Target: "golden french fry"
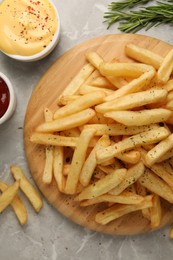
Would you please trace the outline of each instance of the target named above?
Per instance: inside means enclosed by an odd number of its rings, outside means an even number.
[[[64,152],[63,147],[61,147],[57,146],[56,148],[55,146],[54,152],[53,169],[53,174],[55,179],[58,186],[59,191],[63,192],[65,187],[65,179],[63,175],[63,168]]]
[[[153,88],[148,90],[130,94],[126,95],[127,96],[120,97],[112,101],[107,102],[97,105],[95,108],[97,112],[104,113],[111,111],[122,110],[127,110],[131,109],[145,105],[162,101],[166,100],[167,94],[168,92],[164,89],[155,89]]]
[[[67,105],[60,108],[56,111],[54,115],[54,119],[57,119],[66,117],[79,112],[83,110],[91,107],[102,102],[105,95],[102,91],[97,91],[95,92],[89,93],[82,96],[68,104]]]
[[[98,92],[102,92],[106,95],[114,94],[113,93],[114,91],[113,90],[102,87],[102,88],[94,86],[86,85],[82,86],[81,87],[79,90],[79,92],[81,95],[85,95],[91,93]]]
[[[63,135],[61,136],[74,137],[79,137],[80,136],[80,132],[79,128],[71,128],[73,129],[65,130],[63,131]]]
[[[162,213],[160,201],[160,197],[158,195],[154,194],[153,197],[153,205],[150,209],[151,226],[151,228],[156,228],[160,226],[162,215]]]
[[[80,201],[97,197],[104,194],[108,192],[116,186],[122,181],[125,179],[127,171],[127,170],[123,168],[114,171],[111,173],[107,175],[102,179],[101,179],[95,183],[91,184],[83,189],[83,190],[75,199],[75,201]]]
[[[91,64],[87,64],[82,67],[82,68],[77,74],[70,82],[64,90],[59,97],[59,101],[63,95],[64,96],[76,94],[77,91],[83,83],[84,83],[94,70],[94,68]]]
[[[147,195],[149,196],[144,197],[144,199],[142,202],[135,205],[128,205],[118,204],[111,207],[107,209],[96,214],[95,219],[96,222],[100,224],[105,225],[114,220],[120,217],[129,213],[147,208],[148,208],[152,207],[153,204],[152,199],[152,195]]]
[[[138,46],[134,44],[127,44],[125,47],[125,52],[128,57],[132,58],[137,61],[153,66],[155,69],[159,69],[160,66],[163,61],[163,57],[149,50]]]
[[[155,71],[153,67],[152,69],[144,73],[139,77],[134,79],[126,85],[125,85],[117,90],[115,90],[113,94],[105,97],[104,101],[110,101],[116,99],[116,98],[124,96],[130,93],[133,93],[139,91],[144,90],[146,86],[148,86],[152,79],[155,75]]]
[[[165,84],[169,79],[172,72],[173,66],[173,48],[166,56],[163,60],[163,62],[162,62],[160,67],[157,73],[157,78],[158,82],[162,82],[160,83]]]
[[[105,87],[109,89],[112,88],[113,85],[103,76],[101,76],[95,79],[96,80],[91,81],[91,85],[101,88],[105,88]]]
[[[167,137],[169,134],[170,133],[169,130],[163,127],[158,127],[160,128],[156,129],[140,133],[127,138],[122,141],[119,142],[106,148],[100,149],[96,154],[98,163],[101,163],[105,161],[114,157],[120,153],[124,152],[131,149],[138,147],[144,144],[149,144],[156,143]]]
[[[53,172],[53,157],[54,147],[52,146],[47,146],[46,149],[46,154],[45,167],[44,167],[42,179],[43,183],[50,184],[52,180]]]
[[[57,103],[58,101],[58,104],[63,105],[67,105],[72,102],[76,100],[82,96],[80,95],[65,95],[67,96],[62,96],[58,99]]]
[[[118,195],[122,192],[128,187],[137,181],[137,180],[144,172],[145,168],[143,163],[141,162],[139,162],[139,163],[133,166],[127,170],[125,181],[124,179],[122,182],[109,192],[109,194],[114,195]]]
[[[30,141],[37,144],[49,145],[58,146],[70,146],[75,147],[78,140],[78,137],[71,137],[63,136],[52,134],[51,134],[33,133],[30,138]]]
[[[51,110],[49,108],[45,107],[44,110],[44,117],[46,122],[49,122],[53,120],[53,114]]]
[[[75,149],[69,173],[67,177],[66,185],[65,188],[65,192],[68,194],[74,194],[76,193],[77,185],[79,181],[79,178],[82,167],[85,161],[86,155],[90,140],[94,136],[95,130],[93,129],[85,129],[82,131]]]
[[[19,188],[20,182],[21,181],[17,181],[14,183],[5,190],[0,196],[0,213],[3,212],[4,209],[8,207],[8,205],[10,205],[15,197]]]
[[[146,161],[148,165],[152,165],[157,162],[169,151],[173,148],[173,134],[170,135],[166,138],[160,142],[149,151],[148,152],[145,159],[146,159]]]
[[[116,159],[117,158],[124,162],[132,164],[135,164],[139,162],[141,156],[139,151],[135,151],[133,150],[125,153],[123,153],[116,155]]]
[[[166,84],[164,86],[165,89],[169,92],[173,90],[173,79],[169,79],[171,80],[168,80]]]
[[[102,62],[103,64],[103,60],[98,53],[94,52],[88,52],[86,55],[87,60],[96,68],[98,69],[102,76],[102,73],[100,69],[100,66]],[[126,81],[121,78],[117,78],[107,75],[109,76],[105,75],[104,75],[107,80],[113,85],[118,88],[122,86],[122,80],[123,82]]]
[[[116,195],[105,194],[95,198],[80,202],[80,206],[89,206],[95,204],[101,203],[104,202],[108,202],[124,204],[136,204],[141,203],[144,199],[145,198],[141,196],[133,193],[131,192],[124,191],[122,194],[116,196]]]
[[[118,63],[120,62],[109,63],[101,62],[99,66],[99,71],[100,71],[102,75],[106,76],[123,77],[130,77],[135,78],[140,76],[144,73],[147,72],[153,68],[152,66],[144,64],[138,63]]]
[[[89,155],[85,161],[83,165],[83,167],[80,174],[80,182],[83,186],[87,186],[90,182],[92,175],[97,164],[96,155],[96,150],[97,150],[101,147],[106,147],[110,145],[110,141],[109,136],[105,135],[103,135],[98,141],[95,146],[92,150]],[[90,129],[89,127],[88,129]]]
[[[96,131],[95,135],[98,136],[106,135],[113,136],[128,135],[132,135],[147,131],[153,130],[158,128],[160,126],[156,124],[154,124],[143,126],[130,126],[128,127],[122,124],[117,123],[111,124],[99,124],[95,123],[97,124],[87,124],[83,127],[86,128],[92,128],[96,130]]]
[[[137,194],[139,194],[141,196],[146,196],[147,194],[147,189],[138,182],[138,179],[135,184]],[[142,211],[142,215],[147,219],[150,220],[151,215],[150,212],[150,208],[148,208],[140,210]]]
[[[28,217],[27,211],[25,206],[20,197],[16,194],[14,197],[14,198],[11,203],[11,205],[21,225],[22,225],[26,224]],[[4,191],[9,187],[6,183],[0,182],[0,189],[2,192],[6,192]]]
[[[171,203],[173,203],[173,191],[168,185],[168,184],[161,179],[150,170],[148,169],[146,169],[144,174],[138,179],[141,185],[145,187],[152,192],[163,198]]]
[[[171,115],[171,111],[167,109],[159,108],[155,108],[157,109],[152,109],[136,111],[114,111],[108,112],[104,114],[105,117],[109,117],[113,119],[118,122],[127,126],[136,126],[149,125],[153,123],[165,122],[170,116]]]
[[[140,152],[142,157],[142,160],[145,165],[153,171],[151,172],[153,172],[161,178],[173,189],[173,174],[171,174],[172,170],[170,171],[169,172],[167,168],[166,168],[164,163],[157,163],[151,166],[150,164],[149,166],[146,160],[146,158],[147,152],[145,150],[140,148]]]
[[[26,177],[23,172],[21,168],[20,167],[16,165],[12,165],[10,168],[13,176],[16,181],[20,181],[20,187],[23,192],[29,200],[34,208],[36,212],[39,212],[43,205],[43,202],[38,192],[31,183]]]
[[[36,128],[36,131],[41,132],[50,132],[66,130],[72,128],[80,126],[86,123],[95,115],[95,111],[93,109],[89,108],[84,110],[83,110],[74,114],[67,116],[64,118],[57,119],[50,122],[44,123],[40,125]]]

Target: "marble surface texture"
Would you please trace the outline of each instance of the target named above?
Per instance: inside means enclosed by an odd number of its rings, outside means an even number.
[[[88,230],[73,223],[64,217],[44,200],[44,206],[39,215],[36,214],[33,209],[25,198],[23,198],[27,207],[29,215],[28,223],[23,227],[21,227],[15,217],[13,212],[10,208],[6,209],[4,213],[0,215],[0,260],[36,260],[40,259],[45,260],[76,260],[81,259],[86,260],[90,259],[97,260],[126,260],[130,259],[137,260],[160,260],[158,259],[171,260],[173,257],[173,242],[168,237],[169,226],[154,232],[136,236],[112,236],[101,234]],[[103,21],[103,13],[106,11],[109,0],[53,0],[59,11],[61,19],[61,36],[59,44],[53,52],[46,58],[38,62],[32,63],[24,63],[13,60],[0,53],[0,71],[8,75],[14,86],[17,97],[17,107],[14,116],[6,123],[0,126],[0,179],[8,183],[12,183],[12,178],[8,167],[12,164],[18,164],[23,167],[29,179],[33,182],[27,166],[23,145],[23,130],[22,130],[27,104],[34,88],[39,79],[59,56],[77,44],[90,38],[106,34],[119,33],[116,25],[107,30],[106,25]],[[145,31],[144,29],[139,33],[151,36],[173,44],[173,39],[172,28],[166,25]]]

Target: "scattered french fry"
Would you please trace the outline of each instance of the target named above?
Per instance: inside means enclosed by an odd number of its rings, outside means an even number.
[[[0,213],[3,212],[4,209],[8,207],[8,205],[10,205],[14,199],[16,195],[19,188],[20,183],[21,182],[17,180],[16,182],[15,182],[4,191],[0,196]]]
[[[32,184],[31,183],[26,177],[23,172],[21,168],[16,165],[12,165],[10,168],[13,176],[16,181],[19,181],[20,187],[20,188],[29,200],[34,208],[36,212],[39,212],[43,205],[43,202],[39,194]]]
[[[25,206],[20,197],[16,194],[14,197],[13,201],[12,199],[10,206],[11,205],[18,219],[20,224],[22,225],[26,224],[28,217],[27,211]],[[3,192],[5,192],[9,186],[6,183],[0,182],[0,190]]]
[[[151,226],[152,228],[156,228],[160,225],[161,221],[162,213],[160,201],[160,197],[158,195],[154,194],[153,199],[153,205],[150,210],[151,222]]]

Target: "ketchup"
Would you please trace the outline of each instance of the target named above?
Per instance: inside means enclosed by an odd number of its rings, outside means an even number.
[[[8,109],[10,96],[9,91],[9,90],[6,83],[5,82],[1,77],[0,80],[0,118],[4,115],[7,109]]]

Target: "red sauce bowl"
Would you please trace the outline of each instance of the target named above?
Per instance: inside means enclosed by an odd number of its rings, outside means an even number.
[[[14,112],[16,105],[16,98],[13,87],[9,79],[1,72],[0,73],[0,125],[2,124],[10,118]]]

